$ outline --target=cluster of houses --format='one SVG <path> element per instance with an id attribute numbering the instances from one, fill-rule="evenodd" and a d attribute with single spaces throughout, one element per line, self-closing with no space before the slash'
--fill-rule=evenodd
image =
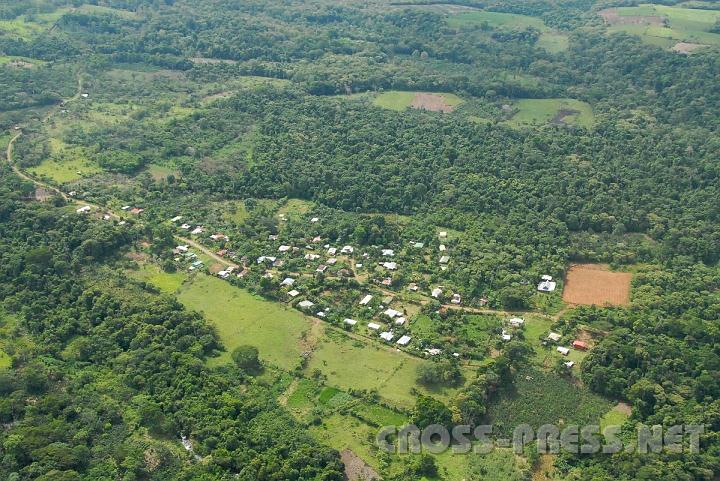
<path id="1" fill-rule="evenodd" d="M 578 339 L 572 341 L 571 347 L 576 350 L 585 351 L 589 349 L 589 345 L 584 341 Z M 551 343 L 556 344 L 560 342 L 562 338 L 561 334 L 555 332 L 551 332 L 546 336 L 546 341 Z M 557 352 L 564 356 L 568 356 L 570 352 L 570 348 L 558 345 L 556 348 Z M 572 361 L 568 361 L 564 363 L 566 367 L 571 368 L 576 364 Z"/>

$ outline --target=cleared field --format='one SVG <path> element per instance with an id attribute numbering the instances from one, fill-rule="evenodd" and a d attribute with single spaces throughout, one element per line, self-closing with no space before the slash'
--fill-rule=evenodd
<path id="1" fill-rule="evenodd" d="M 575 99 L 563 98 L 556 98 L 552 99 L 521 99 L 514 104 L 518 112 L 505 123 L 515 127 L 520 127 L 547 124 L 568 125 L 590 128 L 594 122 L 594 115 L 589 104 Z"/>
<path id="2" fill-rule="evenodd" d="M 163 292 L 171 294 L 176 292 L 187 278 L 187 276 L 184 272 L 166 273 L 161 268 L 154 264 L 147 263 L 142 265 L 139 270 L 129 272 L 130 276 L 149 283 L 156 287 Z"/>
<path id="3" fill-rule="evenodd" d="M 451 112 L 457 106 L 463 102 L 461 98 L 451 93 L 429 93 L 417 92 L 395 91 L 389 91 L 381 94 L 376 97 L 373 103 L 377 106 L 391 110 L 400 111 L 410 107 L 414 108 L 434 111 Z"/>
<path id="4" fill-rule="evenodd" d="M 606 266 L 595 264 L 581 264 L 571 266 L 567 273 L 563 299 L 567 303 L 572 304 L 595 305 L 628 305 L 630 301 L 630 286 L 632 278 L 632 273 L 610 272 Z"/>
<path id="5" fill-rule="evenodd" d="M 154 164 L 150 164 L 147 168 L 147 172 L 156 180 L 165 180 L 168 176 L 173 175 L 177 177 L 180 173 L 178 171 L 170 167 L 161 165 Z"/>
<path id="6" fill-rule="evenodd" d="M 524 15 L 507 13 L 484 11 L 473 11 L 469 12 L 463 12 L 449 17 L 447 21 L 448 25 L 452 27 L 460 27 L 486 24 L 491 27 L 499 27 L 522 28 L 533 27 L 541 31 L 546 31 L 548 28 L 541 19 L 534 17 Z"/>
<path id="7" fill-rule="evenodd" d="M 413 406 L 416 398 L 411 392 L 415 389 L 445 401 L 452 397 L 457 391 L 453 389 L 445 389 L 431 392 L 417 385 L 415 381 L 417 368 L 425 361 L 408 355 L 395 349 L 377 344 L 355 340 L 338 331 L 328 330 L 313 354 L 307 368 L 308 373 L 318 368 L 327 378 L 327 384 L 343 389 L 377 390 L 380 396 L 389 402 L 400 407 L 409 408 Z"/>
<path id="8" fill-rule="evenodd" d="M 537 46 L 538 46 L 552 53 L 558 53 L 567 50 L 569 46 L 569 40 L 568 36 L 557 32 L 543 32 L 538 39 Z"/>
<path id="9" fill-rule="evenodd" d="M 0 350 L 0 369 L 7 368 L 11 367 L 11 360 L 10 356 L 1 349 Z"/>
<path id="10" fill-rule="evenodd" d="M 631 409 L 630 406 L 624 403 L 620 403 L 614 407 L 603 416 L 600 422 L 601 431 L 608 426 L 621 426 L 629 417 L 631 413 Z"/>
<path id="11" fill-rule="evenodd" d="M 708 32 L 710 28 L 714 26 L 720 16 L 720 11 L 695 8 L 683 8 L 652 4 L 643 4 L 636 7 L 624 7 L 608 9 L 599 12 L 609 26 L 608 32 L 623 32 L 640 36 L 646 43 L 668 47 L 673 47 L 677 52 L 688 53 L 695 49 L 710 45 L 720 45 L 720 34 Z M 689 44 L 698 45 L 690 49 L 681 44 Z"/>
<path id="12" fill-rule="evenodd" d="M 68 146 L 61 141 L 54 139 L 50 139 L 50 157 L 37 166 L 27 170 L 33 175 L 40 177 L 46 177 L 57 183 L 64 183 L 71 182 L 100 173 L 102 170 L 97 163 L 88 158 L 86 154 L 82 148 Z"/>
<path id="13" fill-rule="evenodd" d="M 249 344 L 258 347 L 262 360 L 289 370 L 296 367 L 300 360 L 302 335 L 310 329 L 310 321 L 303 315 L 280 304 L 263 300 L 242 289 L 237 288 L 222 280 L 204 275 L 198 275 L 192 283 L 184 285 L 177 294 L 178 299 L 189 309 L 202 312 L 215 327 L 227 351 L 210 362 L 214 365 L 229 362 L 232 349 L 243 344 Z"/>

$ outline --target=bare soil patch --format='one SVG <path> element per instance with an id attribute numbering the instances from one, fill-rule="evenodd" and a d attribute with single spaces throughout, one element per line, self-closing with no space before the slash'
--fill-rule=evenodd
<path id="1" fill-rule="evenodd" d="M 425 93 L 417 93 L 414 98 L 411 104 L 412 108 L 438 112 L 449 113 L 453 111 L 453 106 L 449 105 L 441 95 Z"/>
<path id="2" fill-rule="evenodd" d="M 679 42 L 673 46 L 672 50 L 679 53 L 685 54 L 689 54 L 695 50 L 699 48 L 707 47 L 709 45 L 684 42 Z"/>
<path id="3" fill-rule="evenodd" d="M 605 265 L 595 264 L 578 264 L 570 267 L 567 273 L 563 295 L 563 300 L 569 304 L 596 305 L 628 305 L 630 301 L 630 285 L 633 274 L 609 271 Z"/>
<path id="4" fill-rule="evenodd" d="M 551 120 L 551 124 L 562 125 L 568 125 L 564 118 L 581 113 L 577 110 L 571 109 L 560 109 Z"/>
<path id="5" fill-rule="evenodd" d="M 35 67 L 32 63 L 21 60 L 13 60 L 7 63 L 8 67 L 21 68 L 25 68 L 29 69 Z"/>
<path id="6" fill-rule="evenodd" d="M 660 16 L 627 16 L 619 15 L 617 9 L 613 8 L 600 11 L 599 14 L 605 21 L 608 25 L 638 25 L 659 26 L 661 27 L 665 25 L 665 19 Z"/>
<path id="7" fill-rule="evenodd" d="M 350 449 L 346 449 L 341 452 L 341 460 L 345 467 L 345 479 L 348 481 L 363 481 L 380 480 L 380 476 L 373 468 L 368 465 Z"/>
<path id="8" fill-rule="evenodd" d="M 43 187 L 36 187 L 34 195 L 35 200 L 42 202 L 44 202 L 52 199 L 55 194 L 52 190 L 47 189 Z"/>

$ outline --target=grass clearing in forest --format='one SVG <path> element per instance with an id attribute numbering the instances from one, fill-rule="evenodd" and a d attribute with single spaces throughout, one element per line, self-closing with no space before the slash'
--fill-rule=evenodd
<path id="1" fill-rule="evenodd" d="M 161 291 L 165 293 L 171 294 L 175 293 L 186 280 L 188 276 L 183 272 L 179 272 L 169 273 L 162 270 L 158 265 L 151 263 L 142 263 L 139 270 L 130 271 L 130 276 L 139 280 L 144 281 L 154 286 Z"/>
<path id="2" fill-rule="evenodd" d="M 183 285 L 177 295 L 178 299 L 186 308 L 202 312 L 215 327 L 227 351 L 210 361 L 213 366 L 231 361 L 230 353 L 237 347 L 244 344 L 256 346 L 259 350 L 261 359 L 287 370 L 295 368 L 300 361 L 301 353 L 301 337 L 310 327 L 310 321 L 300 313 L 281 304 L 264 300 L 243 289 L 235 287 L 221 279 L 199 274 L 191 283 Z"/>
<path id="3" fill-rule="evenodd" d="M 374 101 L 374 105 L 387 109 L 398 111 L 402 111 L 410 107 L 420 109 L 433 111 L 450 112 L 457 106 L 463 102 L 462 98 L 450 93 L 432 93 L 420 92 L 398 91 L 389 91 L 379 94 Z"/>
<path id="4" fill-rule="evenodd" d="M 569 304 L 594 305 L 628 305 L 630 301 L 630 288 L 633 274 L 625 272 L 615 272 L 609 271 L 607 266 L 598 264 L 578 264 L 570 267 L 566 275 L 565 286 L 563 293 L 563 300 Z"/>
<path id="5" fill-rule="evenodd" d="M 45 177 L 59 184 L 76 181 L 102 172 L 101 167 L 94 161 L 90 159 L 84 149 L 81 147 L 70 146 L 55 138 L 50 138 L 50 156 L 38 165 L 27 169 L 30 174 L 37 177 Z"/>
<path id="6" fill-rule="evenodd" d="M 485 11 L 474 11 L 470 12 L 464 12 L 452 15 L 448 18 L 447 22 L 449 26 L 454 28 L 487 24 L 490 27 L 494 28 L 498 27 L 521 28 L 533 27 L 542 32 L 548 30 L 548 28 L 541 19 L 534 17 L 519 14 Z"/>
<path id="7" fill-rule="evenodd" d="M 713 45 L 720 45 L 720 34 L 708 32 L 720 18 L 720 10 L 696 8 L 683 8 L 676 6 L 669 6 L 654 4 L 641 4 L 640 6 L 612 8 L 601 11 L 600 14 L 608 25 L 608 32 L 623 32 L 640 36 L 645 43 L 667 47 L 673 47 L 679 44 L 690 44 L 696 46 L 688 49 L 682 46 L 675 50 L 683 53 L 687 53 L 702 46 Z"/>
<path id="8" fill-rule="evenodd" d="M 405 408 L 413 407 L 416 396 L 411 392 L 415 389 L 444 401 L 448 400 L 456 393 L 456 389 L 444 389 L 431 392 L 416 384 L 417 368 L 426 361 L 397 350 L 392 347 L 354 339 L 337 330 L 327 330 L 325 337 L 321 339 L 308 364 L 307 372 L 312 372 L 317 368 L 327 379 L 327 384 L 344 390 L 353 389 L 375 391 L 389 403 Z"/>
<path id="9" fill-rule="evenodd" d="M 549 124 L 577 126 L 591 128 L 594 122 L 594 117 L 591 106 L 585 102 L 574 99 L 564 98 L 555 98 L 553 99 L 520 99 L 514 105 L 517 110 L 516 114 L 506 122 L 509 126 L 518 127 L 523 127 Z"/>
<path id="10" fill-rule="evenodd" d="M 11 357 L 1 349 L 0 350 L 0 369 L 4 369 L 12 367 L 11 366 Z"/>

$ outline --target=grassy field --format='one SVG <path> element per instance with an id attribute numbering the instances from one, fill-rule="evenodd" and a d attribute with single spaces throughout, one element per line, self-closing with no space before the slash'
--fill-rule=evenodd
<path id="1" fill-rule="evenodd" d="M 11 367 L 11 360 L 10 356 L 1 349 L 0 350 L 0 369 L 7 368 Z"/>
<path id="2" fill-rule="evenodd" d="M 514 127 L 521 127 L 546 124 L 552 122 L 561 123 L 588 128 L 592 127 L 594 120 L 592 109 L 589 104 L 578 100 L 565 98 L 557 98 L 553 99 L 520 99 L 514 105 L 519 111 L 510 119 L 506 123 Z M 559 119 L 561 111 L 566 111 L 568 114 Z"/>
<path id="3" fill-rule="evenodd" d="M 657 16 L 666 19 L 666 26 L 652 25 L 636 25 L 619 23 L 609 27 L 608 32 L 624 32 L 641 36 L 646 43 L 669 47 L 674 45 L 678 42 L 683 42 L 710 45 L 720 45 L 720 34 L 707 32 L 720 17 L 720 10 L 707 10 L 692 8 L 683 8 L 652 4 L 643 4 L 636 7 L 625 7 L 617 8 L 617 13 L 620 17 L 637 16 Z"/>
<path id="4" fill-rule="evenodd" d="M 529 16 L 516 14 L 485 11 L 473 11 L 471 12 L 463 12 L 449 17 L 447 21 L 448 25 L 454 28 L 486 24 L 493 28 L 498 27 L 521 28 L 533 27 L 541 31 L 549 30 L 541 19 Z"/>
<path id="5" fill-rule="evenodd" d="M 166 178 L 171 175 L 178 176 L 178 171 L 170 167 L 161 165 L 153 164 L 147 165 L 147 171 L 154 179 L 159 180 L 167 179 Z"/>
<path id="6" fill-rule="evenodd" d="M 568 36 L 557 32 L 548 31 L 541 34 L 536 45 L 552 53 L 558 53 L 567 50 L 569 46 L 569 40 Z"/>
<path id="7" fill-rule="evenodd" d="M 413 406 L 416 396 L 411 393 L 414 388 L 446 401 L 453 396 L 457 390 L 447 389 L 435 392 L 429 392 L 416 384 L 416 370 L 424 361 L 383 345 L 354 340 L 340 332 L 327 330 L 325 337 L 321 340 L 308 365 L 308 373 L 318 368 L 327 378 L 327 384 L 342 389 L 377 390 L 380 396 L 392 404 L 400 407 L 409 408 Z"/>
<path id="8" fill-rule="evenodd" d="M 599 423 L 600 419 L 612 408 L 612 403 L 607 400 L 571 383 L 557 375 L 539 370 L 530 369 L 518 373 L 514 387 L 501 393 L 499 401 L 490 405 L 488 415 L 494 425 L 494 432 L 504 435 L 510 435 L 516 425 L 527 423 L 535 429 L 542 424 L 554 424 L 558 425 Z"/>
<path id="9" fill-rule="evenodd" d="M 243 344 L 249 344 L 257 347 L 263 360 L 279 367 L 290 370 L 298 364 L 302 350 L 300 344 L 303 333 L 309 329 L 311 323 L 305 316 L 280 304 L 263 300 L 220 279 L 204 275 L 198 275 L 192 283 L 183 285 L 178 293 L 178 298 L 187 308 L 202 312 L 215 327 L 227 351 L 211 362 L 215 365 L 228 362 L 233 348 Z"/>
<path id="10" fill-rule="evenodd" d="M 149 283 L 156 287 L 163 292 L 171 294 L 176 292 L 187 278 L 186 273 L 181 271 L 173 273 L 164 272 L 160 267 L 155 264 L 146 263 L 141 265 L 140 269 L 136 271 L 129 271 L 131 276 L 135 278 Z"/>
<path id="11" fill-rule="evenodd" d="M 377 96 L 374 101 L 374 105 L 384 108 L 397 111 L 402 111 L 410 107 L 417 94 L 422 92 L 394 91 L 388 91 Z M 462 99 L 455 95 L 450 93 L 435 93 L 433 94 L 442 97 L 446 104 L 454 107 L 462 103 Z"/>
<path id="12" fill-rule="evenodd" d="M 86 154 L 82 148 L 68 146 L 58 139 L 50 139 L 50 157 L 42 162 L 41 164 L 28 170 L 32 175 L 40 177 L 46 177 L 57 183 L 63 183 L 76 181 L 84 177 L 91 176 L 103 171 L 98 164 L 88 158 Z"/>
<path id="13" fill-rule="evenodd" d="M 622 426 L 629 416 L 627 408 L 622 408 L 620 404 L 614 407 L 603 416 L 600 421 L 600 427 L 601 431 L 608 426 Z"/>

